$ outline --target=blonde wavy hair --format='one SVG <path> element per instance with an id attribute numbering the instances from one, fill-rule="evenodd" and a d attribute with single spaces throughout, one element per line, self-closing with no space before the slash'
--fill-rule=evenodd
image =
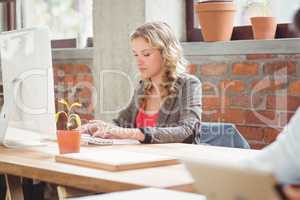
<path id="1" fill-rule="evenodd" d="M 163 98 L 174 93 L 175 93 L 175 82 L 178 74 L 184 72 L 184 71 L 188 62 L 184 59 L 181 46 L 179 42 L 171 28 L 167 23 L 161 22 L 148 22 L 138 27 L 130 36 L 131 41 L 138 38 L 142 38 L 154 48 L 159 49 L 161 53 L 163 60 L 163 67 L 165 68 L 165 72 L 163 78 L 163 83 L 159 87 L 162 93 L 160 98 Z M 150 80 L 144 80 L 144 96 L 140 102 L 140 106 L 144 106 L 147 98 L 154 86 Z"/>

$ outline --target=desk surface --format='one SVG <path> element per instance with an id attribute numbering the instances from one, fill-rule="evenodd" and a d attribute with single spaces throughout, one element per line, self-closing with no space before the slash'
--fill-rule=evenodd
<path id="1" fill-rule="evenodd" d="M 174 189 L 184 191 L 193 191 L 192 183 L 193 179 L 185 168 L 183 164 L 151 168 L 133 170 L 118 172 L 112 172 L 59 163 L 55 162 L 54 157 L 58 152 L 57 144 L 53 142 L 49 142 L 47 146 L 18 149 L 11 149 L 0 146 L 0 172 L 13 175 L 26 177 L 67 186 L 98 192 L 109 192 L 141 188 L 146 187 L 154 187 Z M 81 152 L 92 151 L 102 149 L 117 149 L 127 151 L 133 151 L 147 153 L 157 153 L 163 155 L 173 156 L 183 160 L 188 159 L 192 159 L 211 160 L 219 162 L 235 162 L 240 158 L 244 158 L 254 154 L 258 151 L 252 150 L 237 149 L 186 144 L 152 144 L 150 145 L 125 145 L 103 146 L 94 146 L 82 147 Z"/>

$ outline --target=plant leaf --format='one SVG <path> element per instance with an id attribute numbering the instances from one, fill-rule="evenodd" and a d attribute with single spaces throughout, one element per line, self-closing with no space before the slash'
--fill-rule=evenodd
<path id="1" fill-rule="evenodd" d="M 81 125 L 81 120 L 79 115 L 77 114 L 73 114 L 75 113 L 71 114 L 69 117 L 69 121 L 68 119 L 69 123 L 73 118 L 75 120 L 77 127 L 80 127 Z"/>
<path id="2" fill-rule="evenodd" d="M 69 111 L 70 111 L 74 108 L 72 107 L 81 107 L 83 105 L 77 102 L 73 102 L 75 103 L 71 104 Z"/>
<path id="3" fill-rule="evenodd" d="M 60 103 L 66 106 L 69 113 L 70 110 L 70 107 L 68 102 L 66 100 L 62 99 L 61 99 L 57 102 Z"/>
<path id="4" fill-rule="evenodd" d="M 68 116 L 66 112 L 64 111 L 60 111 L 56 113 L 55 116 L 56 123 L 57 123 L 61 114 L 63 114 L 67 117 L 65 118 L 68 118 Z"/>

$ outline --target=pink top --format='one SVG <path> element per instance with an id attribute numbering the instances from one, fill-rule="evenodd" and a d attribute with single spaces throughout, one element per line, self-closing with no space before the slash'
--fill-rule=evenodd
<path id="1" fill-rule="evenodd" d="M 160 113 L 150 114 L 152 115 L 147 114 L 141 109 L 140 109 L 136 117 L 136 127 L 138 128 L 151 127 L 155 127 L 157 125 L 157 121 L 159 114 Z"/>

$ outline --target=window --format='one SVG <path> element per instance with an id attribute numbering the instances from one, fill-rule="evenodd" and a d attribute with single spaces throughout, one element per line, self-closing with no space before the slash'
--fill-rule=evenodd
<path id="1" fill-rule="evenodd" d="M 21 27 L 26 27 L 43 26 L 47 26 L 50 30 L 51 39 L 56 40 L 74 45 L 80 47 L 86 46 L 87 39 L 92 36 L 92 0 L 18 0 L 21 1 Z"/>
<path id="2" fill-rule="evenodd" d="M 232 40 L 252 39 L 252 30 L 250 24 L 249 17 L 257 15 L 269 15 L 271 14 L 277 18 L 278 23 L 276 35 L 276 38 L 291 38 L 296 36 L 289 27 L 296 9 L 300 7 L 300 0 L 234 0 L 237 7 L 237 11 L 235 21 L 235 25 L 232 36 Z M 203 41 L 197 17 L 194 12 L 194 4 L 198 0 L 186 0 L 186 7 L 187 41 Z"/>
<path id="3" fill-rule="evenodd" d="M 1 31 L 13 30 L 17 28 L 25 28 L 37 26 L 46 26 L 49 28 L 52 41 L 52 47 L 77 47 L 92 46 L 92 36 L 93 32 L 92 12 L 93 0 L 2 0 L 0 3 L 0 11 L 2 14 L 0 17 L 0 27 Z"/>
<path id="4" fill-rule="evenodd" d="M 235 0 L 237 7 L 237 11 L 236 15 L 235 24 L 237 26 L 249 25 L 250 23 L 250 17 L 255 16 L 272 16 L 276 17 L 277 21 L 279 24 L 292 22 L 293 16 L 296 11 L 300 6 L 300 1 L 298 0 Z"/>

